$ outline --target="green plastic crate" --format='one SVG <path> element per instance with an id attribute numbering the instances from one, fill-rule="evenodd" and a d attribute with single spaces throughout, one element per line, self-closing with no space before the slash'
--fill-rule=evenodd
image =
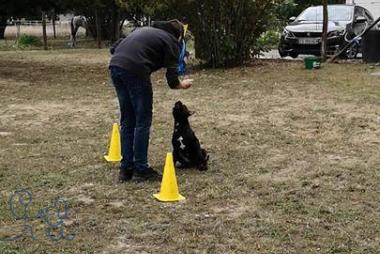
<path id="1" fill-rule="evenodd" d="M 321 65 L 321 63 L 320 58 L 316 57 L 306 57 L 304 60 L 305 68 L 310 70 L 313 69 L 319 69 Z"/>

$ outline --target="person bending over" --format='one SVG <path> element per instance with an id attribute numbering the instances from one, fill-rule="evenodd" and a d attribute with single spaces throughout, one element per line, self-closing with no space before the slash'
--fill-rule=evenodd
<path id="1" fill-rule="evenodd" d="M 166 77 L 168 85 L 172 89 L 186 89 L 190 88 L 193 80 L 187 79 L 180 81 L 178 77 L 177 64 L 180 50 L 179 46 L 184 34 L 183 24 L 177 20 L 170 21 L 164 21 L 154 22 L 152 26 L 139 28 L 132 32 L 127 37 L 116 42 L 110 49 L 112 55 L 110 61 L 109 66 L 111 78 L 116 91 L 119 103 L 121 118 L 120 117 L 121 133 L 121 147 L 122 157 L 119 176 L 119 181 L 124 182 L 129 180 L 133 177 L 139 180 L 159 180 L 162 176 L 148 165 L 148 151 L 150 130 L 152 119 L 153 93 L 151 79 L 151 74 L 156 71 L 162 68 L 167 68 Z"/>

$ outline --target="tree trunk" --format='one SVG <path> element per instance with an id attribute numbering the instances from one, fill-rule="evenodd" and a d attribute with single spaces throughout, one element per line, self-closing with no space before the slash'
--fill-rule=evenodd
<path id="1" fill-rule="evenodd" d="M 327 0 L 323 0 L 323 29 L 322 33 L 321 52 L 321 56 L 323 63 L 326 59 L 327 43 L 328 24 L 328 7 L 327 9 L 328 2 Z"/>
<path id="2" fill-rule="evenodd" d="M 98 48 L 101 48 L 101 20 L 100 15 L 98 9 L 95 9 L 96 28 L 96 34 L 97 44 Z"/>
<path id="3" fill-rule="evenodd" d="M 56 25 L 55 21 L 56 15 L 54 8 L 52 12 L 52 16 L 51 18 L 52 20 L 53 34 L 54 39 L 58 38 L 56 36 Z"/>
<path id="4" fill-rule="evenodd" d="M 110 38 L 112 43 L 116 41 L 120 38 L 120 11 L 116 4 L 114 3 L 113 2 L 112 9 L 112 29 L 111 38 Z"/>
<path id="5" fill-rule="evenodd" d="M 121 14 L 119 9 L 117 12 L 117 14 L 115 24 L 115 36 L 116 41 L 120 38 L 121 34 L 120 29 L 120 24 Z"/>
<path id="6" fill-rule="evenodd" d="M 46 12 L 44 11 L 42 11 L 42 26 L 43 38 L 44 50 L 47 50 L 48 49 L 47 42 L 46 24 Z"/>
<path id="7" fill-rule="evenodd" d="M 5 39 L 5 31 L 7 23 L 7 17 L 3 16 L 0 16 L 0 39 Z"/>

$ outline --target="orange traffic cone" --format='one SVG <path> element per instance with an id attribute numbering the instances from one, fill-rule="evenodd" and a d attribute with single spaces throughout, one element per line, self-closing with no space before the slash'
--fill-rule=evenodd
<path id="1" fill-rule="evenodd" d="M 179 193 L 175 171 L 172 153 L 167 153 L 165 165 L 163 175 L 160 191 L 160 193 L 152 195 L 160 201 L 166 202 L 170 202 L 183 200 L 186 198 L 179 194 Z"/>
<path id="2" fill-rule="evenodd" d="M 121 145 L 120 136 L 119 127 L 117 123 L 114 123 L 113 125 L 111 138 L 110 143 L 110 145 L 108 155 L 104 156 L 104 158 L 109 162 L 117 162 L 121 161 L 122 158 L 121 153 Z"/>

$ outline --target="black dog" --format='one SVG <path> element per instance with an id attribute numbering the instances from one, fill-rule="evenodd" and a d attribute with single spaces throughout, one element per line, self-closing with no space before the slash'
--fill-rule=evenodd
<path id="1" fill-rule="evenodd" d="M 177 101 L 173 109 L 174 123 L 174 130 L 172 138 L 173 152 L 174 161 L 178 167 L 183 168 L 196 167 L 200 170 L 208 170 L 207 164 L 209 157 L 204 149 L 201 148 L 200 144 L 198 139 L 191 128 L 188 119 L 193 113 L 189 111 L 187 107 L 180 101 Z"/>

